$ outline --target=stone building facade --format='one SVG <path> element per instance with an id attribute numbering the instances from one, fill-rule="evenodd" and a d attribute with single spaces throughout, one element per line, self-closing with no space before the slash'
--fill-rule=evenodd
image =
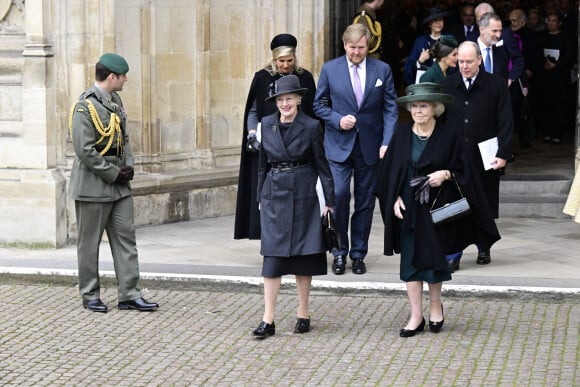
<path id="1" fill-rule="evenodd" d="M 94 80 L 94 65 L 103 52 L 115 52 L 125 56 L 130 66 L 127 83 L 121 94 L 129 116 L 128 125 L 133 151 L 136 156 L 136 176 L 134 185 L 137 225 L 153 224 L 232 214 L 234 210 L 242 127 L 242 117 L 247 91 L 254 73 L 270 57 L 269 40 L 277 33 L 290 32 L 299 38 L 298 56 L 302 65 L 317 73 L 323 62 L 327 7 L 326 2 L 308 0 L 99 0 L 0 0 L 0 214 L 0 243 L 60 246 L 75 240 L 74 203 L 67 198 L 67 186 L 73 154 L 68 127 L 70 106 Z"/>
<path id="2" fill-rule="evenodd" d="M 137 225 L 156 224 L 232 214 L 234 210 L 244 107 L 247 91 L 253 75 L 270 58 L 269 41 L 278 33 L 289 32 L 298 37 L 298 62 L 317 77 L 323 62 L 333 55 L 329 42 L 336 41 L 337 20 L 345 19 L 344 9 L 356 9 L 358 1 L 324 0 L 0 0 L 0 214 L 0 244 L 61 246 L 75 241 L 74 203 L 67 198 L 67 186 L 73 155 L 68 126 L 70 107 L 94 80 L 94 65 L 103 52 L 116 52 L 125 57 L 130 65 L 127 84 L 121 94 L 129 117 L 128 128 L 136 161 L 136 177 L 133 183 Z"/>

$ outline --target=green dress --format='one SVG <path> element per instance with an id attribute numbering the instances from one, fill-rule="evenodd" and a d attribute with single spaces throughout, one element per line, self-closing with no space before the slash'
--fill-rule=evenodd
<path id="1" fill-rule="evenodd" d="M 420 281 L 424 281 L 430 283 L 438 283 L 444 281 L 451 280 L 451 276 L 450 271 L 446 268 L 442 270 L 425 269 L 421 270 L 415 268 L 412 263 L 414 254 L 415 234 L 415 228 L 412 226 L 409 232 L 404 232 L 401 225 L 400 279 L 405 282 Z M 420 139 L 417 135 L 413 133 L 412 138 L 411 156 L 412 164 L 417 163 L 428 142 L 428 139 L 424 140 Z M 410 180 L 413 175 L 413 168 L 411 165 L 408 167 L 405 188 L 400 197 L 405 197 L 410 189 L 409 184 Z M 414 201 L 411 203 L 405 203 L 407 210 L 406 212 L 412 217 L 413 226 L 415 222 L 415 208 L 418 202 Z"/>
<path id="2" fill-rule="evenodd" d="M 432 66 L 430 66 L 428 70 L 422 75 L 420 79 L 420 83 L 430 82 L 433 83 L 442 84 L 445 78 L 445 75 L 437 62 L 434 62 Z"/>

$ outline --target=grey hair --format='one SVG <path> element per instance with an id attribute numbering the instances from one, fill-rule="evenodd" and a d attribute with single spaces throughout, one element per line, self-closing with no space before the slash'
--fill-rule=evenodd
<path id="1" fill-rule="evenodd" d="M 480 19 L 478 25 L 482 28 L 487 28 L 489 25 L 491 20 L 499 21 L 501 24 L 501 18 L 497 14 L 490 12 L 483 14 Z"/>
<path id="2" fill-rule="evenodd" d="M 495 12 L 494 8 L 488 3 L 484 2 L 475 7 L 474 11 L 476 18 L 476 23 L 479 24 L 479 21 L 481 17 L 484 13 L 492 12 L 493 13 Z M 480 18 L 477 18 L 479 14 Z"/>
<path id="3" fill-rule="evenodd" d="M 512 14 L 512 13 L 517 15 L 517 20 L 520 21 L 520 20 L 525 23 L 527 23 L 527 18 L 526 14 L 522 9 L 518 8 L 511 10 L 510 14 Z"/>
<path id="4" fill-rule="evenodd" d="M 445 105 L 441 102 L 435 101 L 423 101 L 429 103 L 433 105 L 434 111 L 434 116 L 437 117 L 444 113 L 445 109 Z M 410 113 L 412 106 L 412 104 L 415 102 L 421 102 L 419 101 L 410 102 L 406 103 L 406 108 Z"/>

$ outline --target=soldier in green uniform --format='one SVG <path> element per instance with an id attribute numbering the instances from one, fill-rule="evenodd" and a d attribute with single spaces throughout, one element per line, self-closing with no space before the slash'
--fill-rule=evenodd
<path id="1" fill-rule="evenodd" d="M 359 23 L 365 25 L 371 33 L 371 37 L 368 43 L 368 55 L 376 59 L 381 59 L 382 28 L 381 24 L 377 19 L 376 13 L 382 6 L 385 0 L 366 0 L 360 5 L 351 23 Z"/>
<path id="2" fill-rule="evenodd" d="M 71 173 L 69 195 L 75 201 L 78 235 L 77 247 L 79 286 L 83 307 L 94 312 L 107 312 L 108 308 L 100 299 L 100 286 L 98 266 L 99 245 L 106 230 L 112 253 L 118 286 L 118 309 L 152 311 L 158 309 L 158 304 L 145 301 L 138 287 L 139 271 L 135 231 L 132 193 L 129 181 L 133 179 L 133 158 L 126 129 L 126 115 L 120 98 L 117 92 L 123 89 L 129 67 L 125 59 L 117 54 L 105 53 L 95 67 L 95 83 L 79 97 L 79 101 L 72 107 L 69 124 L 75 153 L 75 157 Z"/>

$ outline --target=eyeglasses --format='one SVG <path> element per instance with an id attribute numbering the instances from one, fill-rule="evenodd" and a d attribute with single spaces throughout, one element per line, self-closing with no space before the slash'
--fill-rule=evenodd
<path id="1" fill-rule="evenodd" d="M 297 99 L 294 97 L 277 97 L 276 99 L 276 103 L 291 103 L 295 101 Z"/>

